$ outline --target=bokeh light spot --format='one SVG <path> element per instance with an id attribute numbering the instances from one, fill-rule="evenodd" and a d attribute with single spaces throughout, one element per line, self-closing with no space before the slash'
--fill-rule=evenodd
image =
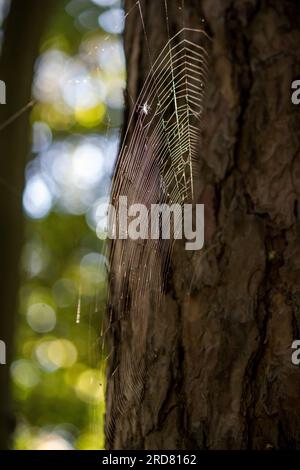
<path id="1" fill-rule="evenodd" d="M 22 359 L 14 362 L 11 366 L 11 375 L 15 383 L 21 387 L 25 389 L 29 389 L 34 387 L 38 384 L 40 379 L 38 370 L 31 361 Z"/>
<path id="2" fill-rule="evenodd" d="M 52 205 L 52 195 L 46 183 L 43 178 L 38 175 L 36 175 L 28 179 L 25 189 L 23 197 L 23 205 L 26 212 L 28 216 L 34 219 L 40 219 L 45 217 L 50 212 Z"/>
<path id="3" fill-rule="evenodd" d="M 37 303 L 32 305 L 28 308 L 27 315 L 27 319 L 28 323 L 32 330 L 38 333 L 46 333 L 51 331 L 55 328 L 56 322 L 56 313 L 52 307 L 44 303 Z"/>

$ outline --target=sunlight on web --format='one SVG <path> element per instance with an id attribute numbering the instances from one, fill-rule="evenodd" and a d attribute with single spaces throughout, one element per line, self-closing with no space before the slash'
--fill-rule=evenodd
<path id="1" fill-rule="evenodd" d="M 141 24 L 149 59 L 149 71 L 133 110 L 118 159 L 118 165 L 114 176 L 111 194 L 112 203 L 118 206 L 119 197 L 127 195 L 129 205 L 140 203 L 148 207 L 152 204 L 173 204 L 196 203 L 198 195 L 196 191 L 200 168 L 200 157 L 203 103 L 208 74 L 208 46 L 209 38 L 204 29 L 202 18 L 198 28 L 189 28 L 185 23 L 184 1 L 178 8 L 182 16 L 182 28 L 171 37 L 170 33 L 168 11 L 168 1 L 163 0 L 168 41 L 158 54 L 152 51 L 147 31 L 141 2 L 137 0 L 135 7 L 139 13 Z M 113 394 L 113 405 L 107 425 L 106 433 L 109 444 L 112 445 L 116 424 L 126 410 L 138 404 L 141 397 L 148 366 L 154 360 L 155 352 L 147 350 L 147 325 L 150 320 L 147 315 L 147 302 L 151 302 L 151 318 L 160 314 L 163 308 L 164 286 L 166 282 L 174 244 L 174 240 L 160 240 L 142 240 L 144 241 L 114 240 L 110 252 L 110 281 L 111 295 L 109 301 L 109 308 L 114 318 L 114 324 L 119 323 L 121 330 L 120 337 L 128 335 L 130 346 L 118 344 L 118 362 L 111 361 L 110 380 L 110 389 Z M 126 318 L 132 327 L 127 327 Z"/>

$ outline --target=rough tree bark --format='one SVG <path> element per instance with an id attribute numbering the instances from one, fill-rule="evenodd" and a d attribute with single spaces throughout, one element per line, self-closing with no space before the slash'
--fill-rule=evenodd
<path id="1" fill-rule="evenodd" d="M 148 346 L 156 349 L 156 359 L 147 372 L 141 401 L 125 409 L 114 425 L 114 431 L 107 441 L 107 447 L 122 449 L 244 449 L 295 448 L 300 446 L 300 370 L 291 364 L 291 343 L 300 337 L 300 244 L 299 240 L 300 150 L 300 110 L 291 104 L 291 82 L 300 75 L 300 6 L 297 1 L 281 0 L 185 0 L 186 23 L 197 28 L 202 17 L 212 38 L 209 81 L 207 89 L 203 143 L 200 150 L 202 195 L 200 199 L 205 205 L 206 240 L 204 250 L 190 254 L 178 248 L 175 254 L 165 301 L 166 307 L 159 317 L 153 317 L 151 310 L 145 305 L 151 326 L 147 340 Z M 135 101 L 149 68 L 149 57 L 144 33 L 137 9 L 128 16 L 125 41 L 128 70 L 128 93 Z M 141 1 L 151 51 L 160 51 L 166 40 L 166 19 L 163 0 Z M 112 385 L 120 334 L 114 334 L 113 339 L 114 355 L 108 372 L 107 425 L 111 421 L 115 405 Z M 171 34 L 181 28 L 181 16 L 178 9 L 182 1 L 168 1 Z M 136 1 L 126 1 L 128 12 Z M 126 328 L 125 322 L 114 328 Z M 120 391 L 125 384 L 118 383 Z"/>
<path id="2" fill-rule="evenodd" d="M 6 366 L 0 366 L 0 449 L 5 449 L 9 447 L 11 434 L 14 428 L 14 422 L 10 391 L 10 384 L 9 367 L 11 363 L 13 354 L 13 338 L 15 327 L 15 315 L 17 307 L 19 282 L 19 267 L 23 238 L 22 189 L 23 191 L 25 165 L 30 155 L 30 125 L 27 111 L 0 132 L 0 150 L 1 154 L 0 177 L 0 212 L 2 224 L 0 232 L 0 296 L 1 302 L 0 325 L 0 339 L 6 343 Z M 0 79 L 6 82 L 7 90 L 7 105 L 0 105 L 0 127 L 31 100 L 31 89 L 34 65 L 39 49 L 40 40 L 50 15 L 50 10 L 56 5 L 56 0 L 49 2 L 49 5 L 39 0 L 13 0 L 5 29 L 4 45 L 0 61 Z"/>

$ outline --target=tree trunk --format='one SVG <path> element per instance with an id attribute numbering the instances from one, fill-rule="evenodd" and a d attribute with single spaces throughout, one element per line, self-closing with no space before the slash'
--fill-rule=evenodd
<path id="1" fill-rule="evenodd" d="M 143 388 L 138 400 L 127 401 L 121 412 L 117 397 L 126 387 L 126 373 L 119 373 L 126 365 L 122 359 L 123 351 L 134 349 L 135 336 L 125 333 L 134 329 L 130 315 L 123 321 L 121 311 L 114 312 L 118 319 L 111 326 L 112 357 L 108 373 L 107 404 L 107 447 L 117 449 L 248 449 L 295 448 L 300 446 L 300 370 L 291 364 L 292 342 L 300 337 L 300 255 L 298 202 L 300 193 L 300 124 L 299 109 L 291 103 L 291 82 L 300 75 L 300 6 L 296 1 L 280 0 L 184 0 L 185 22 L 190 28 L 198 28 L 204 16 L 205 28 L 212 38 L 210 52 L 210 72 L 207 84 L 201 147 L 199 151 L 201 195 L 198 202 L 205 203 L 205 245 L 202 251 L 188 252 L 177 246 L 173 258 L 163 305 L 159 315 L 154 315 L 147 298 L 142 306 L 148 324 L 145 339 L 145 355 L 155 353 L 143 378 Z M 149 50 L 159 52 L 166 43 L 166 17 L 163 0 L 141 1 L 147 39 L 136 7 L 128 16 L 125 37 L 128 73 L 128 116 L 149 70 Z M 168 1 L 168 15 L 170 35 L 182 28 L 181 0 Z M 112 304 L 117 311 L 118 302 L 112 291 Z M 133 0 L 126 2 L 128 12 L 135 4 Z"/>
<path id="2" fill-rule="evenodd" d="M 7 449 L 14 426 L 14 422 L 10 391 L 10 382 L 9 369 L 13 354 L 13 337 L 15 326 L 19 284 L 20 260 L 23 238 L 22 194 L 24 182 L 24 173 L 25 165 L 30 156 L 30 134 L 29 111 L 27 111 L 5 127 L 0 130 L 1 155 L 0 176 L 0 210 L 2 225 L 0 233 L 0 244 L 1 250 L 0 263 L 1 267 L 0 288 L 1 309 L 0 320 L 0 339 L 6 343 L 6 365 L 0 366 L 0 449 Z M 6 105 L 0 105 L 0 127 L 17 112 L 30 102 L 34 63 L 38 55 L 41 36 L 44 31 L 46 22 L 49 16 L 49 6 L 39 0 L 29 0 L 25 1 L 13 0 L 5 29 L 5 37 L 2 54 L 0 61 L 0 79 L 6 83 Z M 51 0 L 51 8 L 56 4 Z"/>

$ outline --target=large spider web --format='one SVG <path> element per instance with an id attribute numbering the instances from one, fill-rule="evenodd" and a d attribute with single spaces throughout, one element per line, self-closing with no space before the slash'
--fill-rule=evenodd
<path id="1" fill-rule="evenodd" d="M 150 210 L 151 204 L 172 204 L 197 203 L 197 180 L 199 176 L 201 139 L 201 130 L 204 95 L 208 72 L 208 54 L 206 46 L 208 37 L 203 28 L 189 28 L 183 25 L 182 29 L 169 39 L 155 61 L 151 63 L 150 71 L 134 107 L 118 160 L 113 180 L 111 195 L 112 204 L 118 209 L 119 196 L 127 196 L 128 205 L 143 204 Z M 138 405 L 142 395 L 147 372 L 155 360 L 156 352 L 149 348 L 149 319 L 147 314 L 150 310 L 152 319 L 162 312 L 165 285 L 168 275 L 175 240 L 174 233 L 170 240 L 114 240 L 110 245 L 109 316 L 109 325 L 110 335 L 119 346 L 111 351 L 109 388 L 107 392 L 113 398 L 106 429 L 108 445 L 112 445 L 116 423 L 127 409 Z M 137 1 L 149 51 L 150 50 L 140 3 Z M 169 34 L 167 2 L 165 2 L 168 33 Z"/>

